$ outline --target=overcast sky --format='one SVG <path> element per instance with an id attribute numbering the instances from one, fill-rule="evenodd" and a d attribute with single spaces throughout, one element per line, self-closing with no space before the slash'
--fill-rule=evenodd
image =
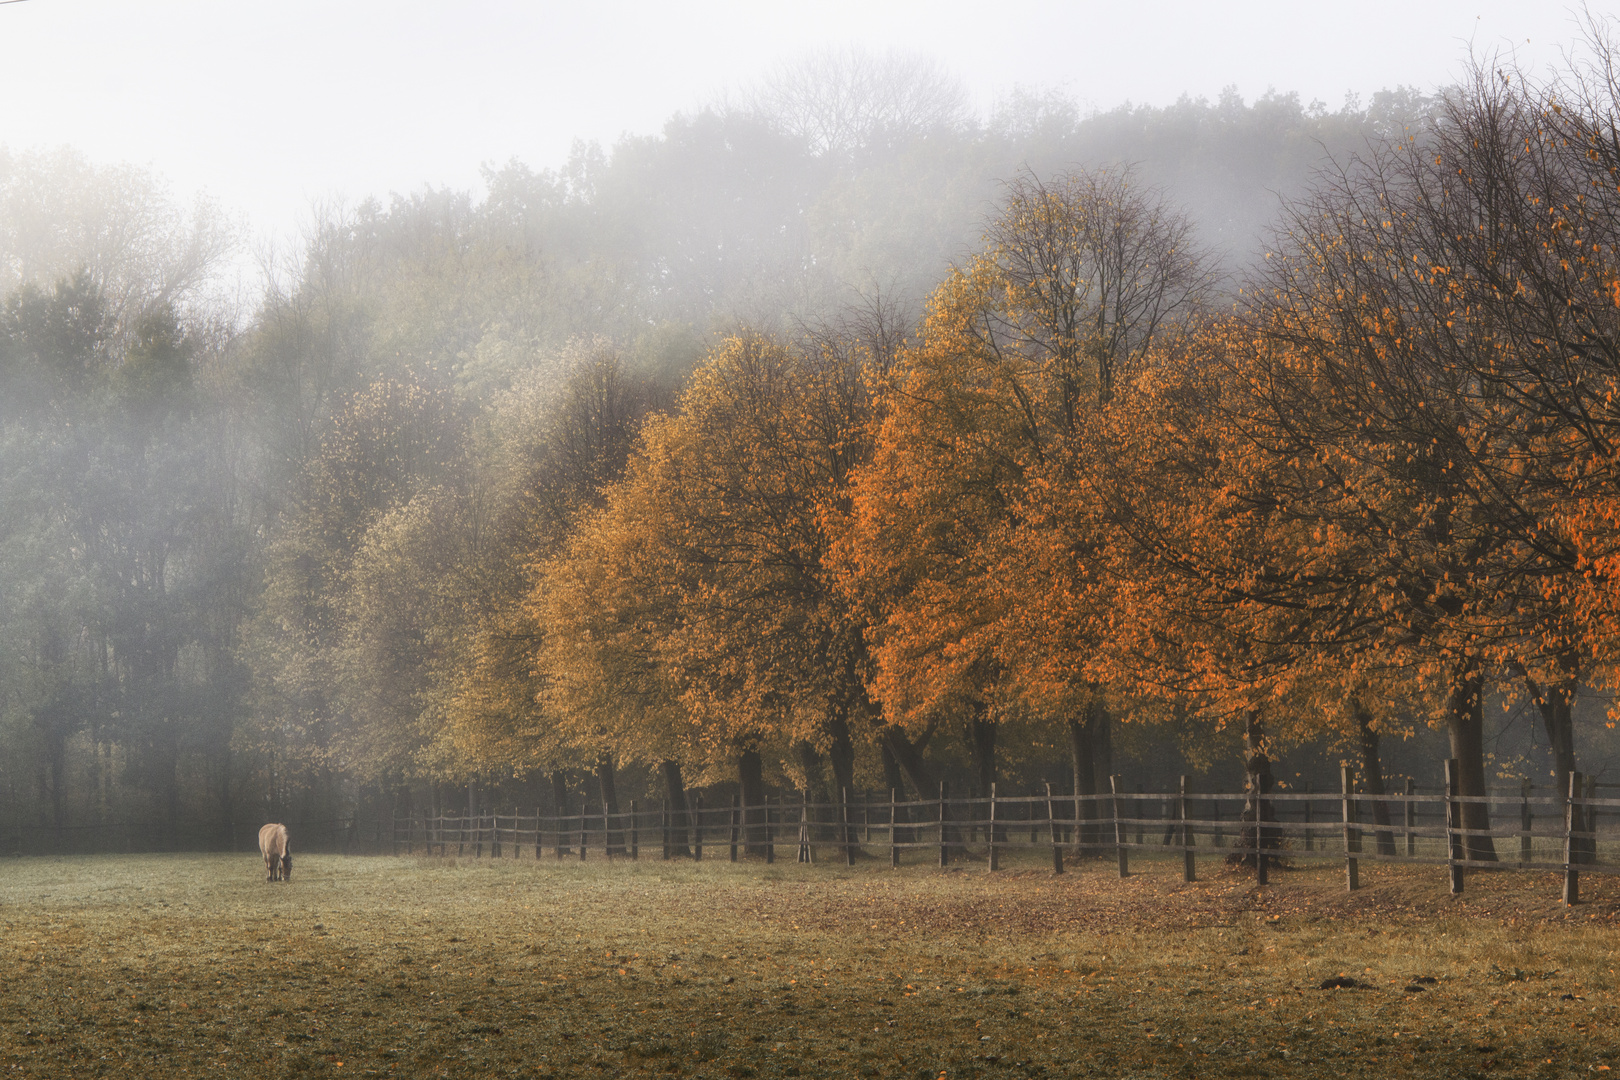
<path id="1" fill-rule="evenodd" d="M 610 144 L 622 133 L 656 133 L 669 115 L 751 82 L 774 63 L 826 44 L 928 52 L 964 78 L 982 108 L 1017 85 L 1061 88 L 1089 107 L 1169 103 L 1183 94 L 1214 97 L 1230 83 L 1248 100 L 1272 88 L 1339 106 L 1348 90 L 1363 95 L 1399 83 L 1430 90 L 1456 77 L 1470 49 L 1516 48 L 1522 61 L 1543 67 L 1578 36 L 1576 9 L 1552 0 L 1357 0 L 1353 3 L 1141 0 L 1134 4 L 852 0 L 845 2 L 552 2 L 316 0 L 24 0 L 0 5 L 0 144 L 17 149 L 71 144 L 99 162 L 128 161 L 152 167 L 183 193 L 205 190 L 261 228 L 288 229 L 314 198 L 363 198 L 431 186 L 477 187 L 480 164 L 518 158 L 537 168 L 561 163 L 576 137 Z M 1614 13 L 1620 0 L 1597 0 L 1593 12 Z"/>

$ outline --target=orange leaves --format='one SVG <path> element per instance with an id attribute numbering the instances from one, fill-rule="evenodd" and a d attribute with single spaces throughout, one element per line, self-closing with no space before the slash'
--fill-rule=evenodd
<path id="1" fill-rule="evenodd" d="M 744 334 L 722 343 L 694 375 L 676 415 L 650 422 L 624 479 L 608 490 L 605 509 L 582 520 L 564 556 L 549 563 L 537 596 L 552 630 L 541 658 L 552 684 L 546 700 L 576 732 L 613 730 L 617 752 L 705 764 L 752 745 L 825 744 L 834 718 L 858 709 L 862 697 L 861 628 L 854 613 L 831 589 L 825 565 L 828 523 L 839 518 L 843 474 L 865 451 L 865 395 L 847 393 L 861 378 L 847 357 L 796 349 L 760 336 Z M 634 621 L 604 619 L 604 612 L 634 612 Z"/>
<path id="2" fill-rule="evenodd" d="M 1081 173 L 1045 185 L 1030 178 L 1013 185 L 1006 211 L 990 229 L 988 251 L 936 291 L 921 340 L 904 355 L 882 404 L 883 422 L 871 464 L 855 474 L 849 528 L 834 548 L 845 593 L 873 607 L 874 688 L 891 722 L 918 723 L 968 702 L 1020 704 L 1046 714 L 1072 712 L 1076 696 L 1106 668 L 1101 647 L 1116 620 L 1109 580 L 1105 505 L 1092 486 L 1108 443 L 1105 434 L 1125 373 L 1144 364 L 1151 350 L 1196 303 L 1201 271 L 1179 235 L 1153 232 L 1171 218 L 1131 194 L 1116 175 Z M 1161 306 L 1103 308 L 1098 299 L 1123 282 L 1174 298 Z M 1125 238 L 1133 263 L 1109 263 L 1099 243 L 1104 237 Z"/>

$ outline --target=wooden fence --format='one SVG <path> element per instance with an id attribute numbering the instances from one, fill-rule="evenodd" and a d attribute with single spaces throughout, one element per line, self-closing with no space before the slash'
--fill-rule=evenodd
<path id="1" fill-rule="evenodd" d="M 977 859 L 996 872 L 1012 851 L 1038 851 L 1058 874 L 1066 857 L 1090 853 L 1114 856 L 1122 877 L 1130 873 L 1131 852 L 1180 853 L 1184 880 L 1195 881 L 1199 858 L 1239 859 L 1253 868 L 1260 884 L 1281 861 L 1326 860 L 1343 862 L 1346 888 L 1358 889 L 1360 863 L 1369 861 L 1445 866 L 1453 894 L 1462 892 L 1467 869 L 1483 868 L 1562 872 L 1565 903 L 1578 902 L 1580 873 L 1620 874 L 1620 824 L 1599 822 L 1620 813 L 1620 798 L 1598 798 L 1593 781 L 1575 773 L 1563 798 L 1535 795 L 1530 786 L 1473 797 L 1457 795 L 1455 763 L 1447 762 L 1447 789 L 1420 794 L 1408 780 L 1404 792 L 1376 795 L 1354 791 L 1346 768 L 1338 793 L 1288 791 L 1195 792 L 1185 776 L 1176 792 L 1129 791 L 1118 776 L 1107 793 L 1079 796 L 1044 793 L 1021 796 L 959 797 L 941 783 L 938 798 L 916 801 L 845 796 L 835 804 L 769 797 L 763 805 L 702 806 L 701 797 L 685 812 L 631 803 L 628 812 L 610 813 L 600 805 L 572 815 L 531 814 L 394 818 L 393 853 L 483 858 L 586 859 L 591 855 L 640 859 L 643 847 L 663 858 L 779 858 L 784 848 L 800 863 L 831 859 L 853 866 L 858 857 L 884 857 L 896 868 L 919 854 L 940 866 Z M 1487 805 L 1492 828 L 1466 828 L 1466 806 Z M 1485 836 L 1493 843 L 1496 859 L 1482 858 Z"/>

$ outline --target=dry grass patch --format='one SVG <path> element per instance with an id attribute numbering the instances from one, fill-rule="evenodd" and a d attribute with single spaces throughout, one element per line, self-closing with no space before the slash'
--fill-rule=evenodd
<path id="1" fill-rule="evenodd" d="M 15 859 L 0 866 L 0 1076 L 189 1075 L 886 1077 L 1565 1076 L 1620 1070 L 1620 1042 L 1615 1036 L 1620 891 L 1592 878 L 1593 902 L 1566 911 L 1548 875 L 1474 875 L 1463 898 L 1446 897 L 1442 870 L 1362 869 L 1368 888 L 1347 896 L 1332 866 L 1283 873 L 1264 891 L 1243 876 L 1206 866 L 1207 882 L 1183 886 L 1167 862 L 1123 881 L 1097 863 L 1059 877 L 1031 869 L 1001 872 L 714 863 L 541 863 L 301 856 L 292 884 L 268 886 L 256 855 Z M 1319 990 L 1327 979 L 1355 982 L 1354 989 Z"/>

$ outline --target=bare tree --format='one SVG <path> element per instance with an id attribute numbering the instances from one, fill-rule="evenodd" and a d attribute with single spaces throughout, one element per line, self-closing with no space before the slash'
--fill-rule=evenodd
<path id="1" fill-rule="evenodd" d="M 1015 303 L 985 312 L 984 331 L 996 352 L 1014 348 L 1079 394 L 1086 384 L 1106 401 L 1117 377 L 1129 371 L 1165 329 L 1197 309 L 1214 288 L 1213 260 L 1195 246 L 1193 221 L 1155 190 L 1136 186 L 1129 167 L 1066 172 L 1045 181 L 1029 172 L 1008 182 L 1004 210 L 988 227 L 986 256 L 997 264 Z"/>
<path id="2" fill-rule="evenodd" d="M 147 314 L 171 307 L 183 310 L 204 296 L 236 242 L 232 229 L 218 207 L 205 199 L 183 208 L 157 177 L 131 165 L 96 166 L 74 150 L 18 154 L 0 150 L 0 292 L 8 293 L 27 282 L 44 287 L 85 269 L 103 296 L 117 339 L 122 340 Z"/>
<path id="3" fill-rule="evenodd" d="M 774 126 L 801 139 L 817 154 L 843 155 L 912 138 L 933 130 L 952 129 L 965 123 L 969 115 L 966 91 L 961 81 L 929 56 L 892 50 L 876 55 L 857 46 L 823 48 L 779 65 L 744 101 L 744 108 L 760 115 Z"/>

